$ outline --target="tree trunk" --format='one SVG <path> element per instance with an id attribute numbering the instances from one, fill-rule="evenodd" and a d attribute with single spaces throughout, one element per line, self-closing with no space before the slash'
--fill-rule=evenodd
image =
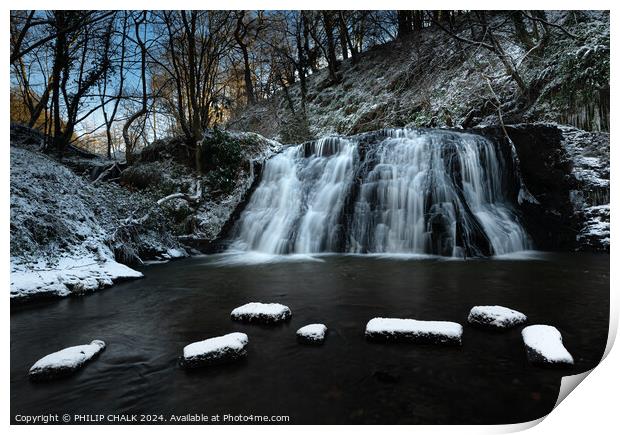
<path id="1" fill-rule="evenodd" d="M 201 113 L 196 92 L 197 81 L 196 72 L 196 24 L 197 16 L 195 11 L 190 12 L 191 16 L 188 22 L 186 11 L 182 11 L 181 13 L 187 35 L 188 43 L 189 94 L 191 110 L 192 140 L 195 150 L 195 168 L 198 172 L 202 172 L 203 168 L 202 161 L 202 147 L 200 143 L 202 139 Z"/>
<path id="2" fill-rule="evenodd" d="M 339 27 L 339 38 L 342 56 L 343 60 L 348 59 L 348 45 L 347 41 L 348 37 L 348 31 L 346 21 L 344 15 L 341 10 L 338 17 Z"/>
<path id="3" fill-rule="evenodd" d="M 337 61 L 335 51 L 334 30 L 333 21 L 331 16 L 331 12 L 327 11 L 323 11 L 323 22 L 326 35 L 327 43 L 327 57 L 328 67 L 330 79 L 334 82 L 338 82 L 337 69 Z"/>
<path id="4" fill-rule="evenodd" d="M 244 38 L 247 32 L 243 20 L 246 12 L 240 12 L 237 18 L 237 26 L 234 33 L 234 38 L 242 52 L 244 64 L 244 78 L 247 103 L 249 105 L 255 104 L 256 101 L 252 79 L 247 43 L 245 45 Z"/>
<path id="5" fill-rule="evenodd" d="M 63 154 L 65 145 L 62 141 L 61 133 L 62 127 L 60 108 L 60 98 L 61 74 L 63 67 L 66 63 L 65 55 L 66 45 L 66 34 L 60 30 L 66 28 L 65 15 L 64 11 L 54 11 L 55 23 L 55 29 L 57 36 L 55 41 L 53 66 L 52 75 L 52 98 L 53 120 L 53 148 L 61 155 Z"/>

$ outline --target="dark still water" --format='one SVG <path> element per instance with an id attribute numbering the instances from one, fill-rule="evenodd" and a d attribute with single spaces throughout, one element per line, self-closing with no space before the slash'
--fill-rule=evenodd
<path id="1" fill-rule="evenodd" d="M 466 261 L 339 256 L 322 257 L 323 261 L 289 262 L 247 265 L 216 265 L 222 257 L 201 257 L 143 268 L 146 278 L 83 297 L 16 309 L 11 314 L 11 414 L 70 413 L 113 414 L 205 414 L 286 415 L 292 423 L 384 423 L 389 424 L 514 423 L 532 420 L 549 413 L 556 401 L 562 376 L 583 372 L 596 366 L 602 356 L 607 339 L 609 304 L 609 256 L 585 254 L 537 254 L 534 259 Z M 466 316 L 473 305 L 501 304 L 525 313 L 530 323 L 554 324 L 563 334 L 565 345 L 575 358 L 575 366 L 567 369 L 544 369 L 528 365 L 519 327 L 506 333 L 491 333 L 466 326 Z M 377 316 L 456 321 L 464 325 L 463 347 L 369 343 L 363 338 L 366 321 Z M 249 335 L 248 356 L 244 362 L 187 373 L 176 362 L 187 343 L 239 330 Z M 38 358 L 68 346 L 87 343 L 100 338 L 109 346 L 99 358 L 71 378 L 43 384 L 30 383 L 25 374 Z M 251 301 L 278 302 L 288 305 L 294 313 L 291 322 L 273 328 L 234 323 L 229 318 L 232 308 Z M 303 346 L 296 343 L 295 331 L 307 323 L 325 322 L 329 329 L 325 345 L 318 347 Z"/>

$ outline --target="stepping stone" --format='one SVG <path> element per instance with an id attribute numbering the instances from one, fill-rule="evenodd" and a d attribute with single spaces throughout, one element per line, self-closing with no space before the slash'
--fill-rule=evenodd
<path id="1" fill-rule="evenodd" d="M 31 379 L 36 380 L 49 380 L 67 376 L 72 374 L 85 365 L 96 356 L 104 350 L 106 346 L 104 342 L 100 340 L 94 340 L 89 344 L 69 347 L 48 355 L 37 361 L 30 369 L 28 374 Z"/>
<path id="2" fill-rule="evenodd" d="M 207 339 L 202 341 L 192 343 L 184 347 L 181 361 L 181 365 L 186 368 L 195 368 L 222 364 L 232 362 L 240 359 L 246 356 L 246 346 L 248 342 L 248 336 L 243 333 L 236 332 L 225 335 Z"/>
<path id="3" fill-rule="evenodd" d="M 468 322 L 472 325 L 484 327 L 491 329 L 507 329 L 526 322 L 527 318 L 523 313 L 501 306 L 495 305 L 493 306 L 474 306 L 470 311 L 468 318 Z"/>
<path id="4" fill-rule="evenodd" d="M 555 327 L 547 325 L 533 325 L 527 327 L 522 330 L 522 336 L 527 352 L 528 359 L 532 364 L 551 365 L 571 365 L 575 363 L 572 356 L 567 350 L 562 343 L 562 335 Z"/>
<path id="5" fill-rule="evenodd" d="M 287 306 L 277 303 L 266 303 L 252 302 L 234 309 L 231 313 L 232 320 L 234 320 L 251 323 L 273 324 L 289 320 L 292 316 L 291 310 Z"/>
<path id="6" fill-rule="evenodd" d="M 298 341 L 305 344 L 322 344 L 324 341 L 327 328 L 324 324 L 310 324 L 301 328 L 296 332 Z"/>
<path id="7" fill-rule="evenodd" d="M 449 344 L 460 345 L 463 329 L 461 325 L 457 323 L 445 321 L 423 321 L 411 319 L 387 318 L 373 318 L 367 323 L 365 334 L 367 339 L 374 341 L 385 341 L 408 342 L 424 344 Z"/>

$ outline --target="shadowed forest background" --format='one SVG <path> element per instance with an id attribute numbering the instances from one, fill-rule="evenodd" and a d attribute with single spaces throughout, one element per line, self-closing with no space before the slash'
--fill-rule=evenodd
<path id="1" fill-rule="evenodd" d="M 328 111 L 332 131 L 351 134 L 389 126 L 472 126 L 487 115 L 502 115 L 510 121 L 556 120 L 590 130 L 609 130 L 608 32 L 598 32 L 609 16 L 589 12 L 501 11 L 152 11 L 12 11 L 11 16 L 11 118 L 46 133 L 46 150 L 61 153 L 70 144 L 105 155 L 131 160 L 138 151 L 159 137 L 182 136 L 197 170 L 206 170 L 212 165 L 199 144 L 206 128 L 225 126 L 277 136 L 282 142 L 301 142 L 326 131 L 323 117 Z M 447 72 L 464 95 L 459 97 L 444 80 L 442 93 L 435 92 L 433 80 Z M 380 65 L 383 72 L 379 77 L 372 68 Z"/>

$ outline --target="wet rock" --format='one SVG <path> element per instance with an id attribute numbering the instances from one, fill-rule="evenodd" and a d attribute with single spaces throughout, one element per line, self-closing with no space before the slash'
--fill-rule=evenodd
<path id="1" fill-rule="evenodd" d="M 273 324 L 283 322 L 290 319 L 292 316 L 291 310 L 287 306 L 277 303 L 266 303 L 252 302 L 236 308 L 231 313 L 232 320 L 252 323 Z"/>
<path id="2" fill-rule="evenodd" d="M 365 335 L 367 339 L 372 341 L 401 342 L 409 342 L 423 344 L 447 344 L 460 345 L 463 329 L 461 325 L 457 323 L 445 321 L 423 321 L 411 319 L 387 318 L 374 318 L 367 323 Z"/>
<path id="3" fill-rule="evenodd" d="M 235 361 L 245 357 L 247 353 L 246 348 L 248 341 L 248 335 L 236 332 L 222 336 L 210 338 L 202 341 L 192 343 L 184 347 L 180 363 L 184 368 L 196 368 L 222 364 Z"/>
<path id="4" fill-rule="evenodd" d="M 36 381 L 45 380 L 49 380 L 67 376 L 72 374 L 78 370 L 94 358 L 105 349 L 106 345 L 102 340 L 94 340 L 89 344 L 69 347 L 48 355 L 37 361 L 30 369 L 28 374 L 31 379 Z"/>

